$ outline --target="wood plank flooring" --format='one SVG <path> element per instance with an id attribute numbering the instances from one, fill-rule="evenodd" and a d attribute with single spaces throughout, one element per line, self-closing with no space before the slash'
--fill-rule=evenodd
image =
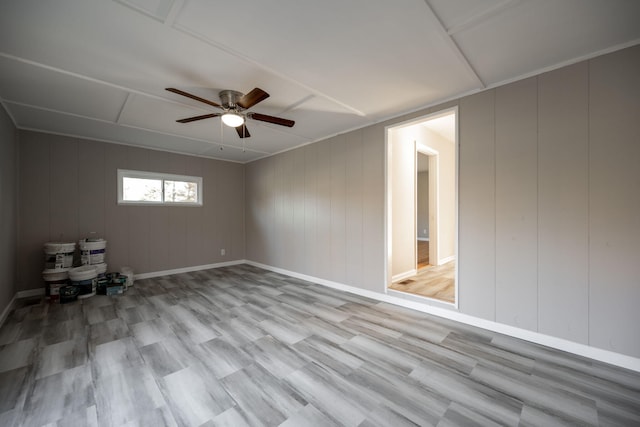
<path id="1" fill-rule="evenodd" d="M 417 240 L 417 270 L 430 266 L 429 259 L 429 241 Z"/>
<path id="2" fill-rule="evenodd" d="M 246 265 L 241 265 L 140 281 L 123 296 L 98 296 L 65 305 L 49 305 L 36 299 L 21 300 L 0 330 L 0 426 L 319 426 L 500 425 L 523 426 L 580 425 L 640 425 L 640 374 L 400 307 L 352 295 Z"/>
<path id="3" fill-rule="evenodd" d="M 397 282 L 392 283 L 388 288 L 395 290 L 435 299 L 450 303 L 455 303 L 455 261 L 451 261 L 447 263 L 439 266 L 428 266 L 419 270 L 416 275 Z"/>

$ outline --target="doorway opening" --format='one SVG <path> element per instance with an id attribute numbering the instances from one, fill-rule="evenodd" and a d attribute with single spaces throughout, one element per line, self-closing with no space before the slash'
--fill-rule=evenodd
<path id="1" fill-rule="evenodd" d="M 387 288 L 388 292 L 399 292 L 457 306 L 457 107 L 387 128 Z"/>

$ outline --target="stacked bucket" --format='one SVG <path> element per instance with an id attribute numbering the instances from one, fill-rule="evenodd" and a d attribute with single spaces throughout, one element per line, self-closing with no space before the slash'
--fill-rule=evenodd
<path id="1" fill-rule="evenodd" d="M 42 274 L 45 282 L 45 295 L 53 303 L 59 302 L 63 303 L 90 297 L 96 294 L 98 280 L 105 277 L 107 269 L 105 261 L 106 247 L 106 241 L 102 239 L 88 238 L 79 241 L 80 255 L 80 267 L 73 268 L 76 243 L 51 242 L 44 245 L 45 261 L 45 269 Z"/>
<path id="2" fill-rule="evenodd" d="M 75 249 L 75 243 L 53 242 L 44 244 L 45 262 L 45 268 L 42 273 L 46 286 L 45 293 L 47 298 L 52 302 L 60 302 L 60 289 L 67 284 L 69 277 L 69 273 L 73 264 Z"/>
<path id="3" fill-rule="evenodd" d="M 77 287 L 79 291 L 78 296 L 79 299 L 87 298 L 96 294 L 97 286 L 100 279 L 105 277 L 107 269 L 107 264 L 105 263 L 106 247 L 107 242 L 103 239 L 95 238 L 88 238 L 79 241 L 81 266 L 73 269 L 69 273 L 72 285 Z"/>

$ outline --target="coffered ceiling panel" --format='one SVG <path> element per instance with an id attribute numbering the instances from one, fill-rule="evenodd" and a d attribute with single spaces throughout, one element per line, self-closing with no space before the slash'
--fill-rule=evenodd
<path id="1" fill-rule="evenodd" d="M 74 76 L 6 57 L 0 57 L 0 67 L 2 74 L 0 81 L 0 92 L 5 100 L 11 102 L 37 106 L 44 109 L 48 109 L 105 120 L 115 121 L 127 97 L 127 92 L 117 88 Z"/>
<path id="2" fill-rule="evenodd" d="M 354 112 L 381 118 L 397 111 L 413 109 L 431 100 L 446 97 L 454 87 L 458 90 L 467 90 L 477 87 L 478 83 L 461 60 L 446 42 L 447 36 L 423 1 L 399 0 L 392 2 L 357 0 L 346 2 L 339 0 L 291 0 L 278 2 L 278 8 L 267 2 L 212 2 L 203 0 L 187 2 L 175 21 L 177 26 L 242 54 L 296 82 L 313 89 L 315 93 L 352 108 Z M 237 19 L 211 21 L 210 16 L 237 17 Z"/>
<path id="3" fill-rule="evenodd" d="M 546 68 L 583 57 L 594 51 L 598 51 L 633 40 L 637 41 L 640 34 L 640 2 L 633 1 L 570 0 L 548 1 L 520 1 L 479 22 L 477 26 L 469 27 L 455 34 L 454 38 L 466 56 L 473 65 L 485 83 L 492 84 Z"/>
<path id="4" fill-rule="evenodd" d="M 24 0 L 0 2 L 0 104 L 7 110 L 16 127 L 168 151 L 245 162 L 394 117 L 544 70 L 640 42 L 640 2 L 623 0 L 351 0 L 282 0 L 275 2 L 252 0 L 217 2 L 206 0 Z M 165 90 L 170 86 L 220 104 L 219 92 L 228 89 L 246 93 L 257 87 L 271 95 L 248 110 L 296 121 L 292 128 L 248 120 L 251 138 L 239 139 L 234 129 L 221 126 L 219 117 L 181 125 L 174 120 L 223 110 Z"/>

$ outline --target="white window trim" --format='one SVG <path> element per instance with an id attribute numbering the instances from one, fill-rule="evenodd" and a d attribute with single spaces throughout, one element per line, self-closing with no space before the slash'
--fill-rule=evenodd
<path id="1" fill-rule="evenodd" d="M 202 177 L 191 176 L 141 171 L 132 170 L 118 169 L 117 172 L 117 201 L 118 205 L 130 205 L 153 206 L 203 206 L 203 181 Z M 163 200 L 164 198 L 164 180 L 175 181 L 181 181 L 196 182 L 198 191 L 197 197 L 198 203 L 188 202 L 175 202 L 155 201 L 129 201 L 123 200 L 123 178 L 128 178 L 151 179 L 162 180 Z"/>

